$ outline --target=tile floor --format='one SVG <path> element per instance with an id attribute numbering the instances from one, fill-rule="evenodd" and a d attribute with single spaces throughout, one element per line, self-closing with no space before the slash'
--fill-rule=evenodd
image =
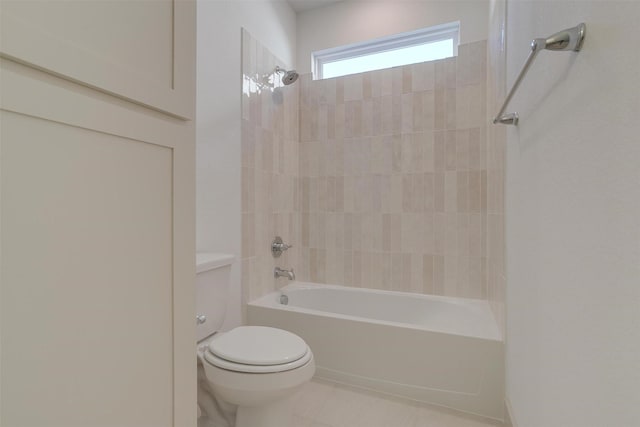
<path id="1" fill-rule="evenodd" d="M 462 415 L 449 410 L 409 403 L 398 399 L 384 397 L 366 391 L 317 380 L 313 380 L 297 396 L 298 401 L 292 427 L 493 427 L 503 425 L 499 423 L 494 423 L 469 416 Z"/>

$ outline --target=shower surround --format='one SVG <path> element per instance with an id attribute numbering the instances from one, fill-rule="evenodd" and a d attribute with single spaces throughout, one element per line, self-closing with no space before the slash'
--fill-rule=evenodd
<path id="1" fill-rule="evenodd" d="M 320 377 L 501 420 L 504 397 L 503 385 L 504 229 L 504 132 L 487 128 L 489 111 L 501 95 L 501 46 L 493 44 L 488 65 L 486 41 L 459 46 L 459 57 L 313 82 L 309 74 L 287 88 L 264 77 L 281 63 L 247 33 L 243 32 L 242 173 L 242 279 L 244 322 L 293 330 L 313 346 Z M 388 324 L 376 318 L 353 320 L 361 309 L 382 308 L 381 316 L 399 314 L 400 318 L 443 320 L 441 307 L 422 305 L 412 313 L 417 301 L 441 298 L 388 291 L 443 295 L 452 307 L 482 306 L 492 336 L 477 336 L 461 330 L 431 332 L 395 319 Z M 274 279 L 273 267 L 295 268 L 298 279 L 313 292 L 313 304 L 336 303 L 345 310 L 333 315 L 311 308 L 311 312 L 278 304 L 286 278 Z M 271 256 L 270 242 L 276 234 L 295 246 L 276 259 Z M 355 344 L 337 350 L 317 337 L 326 337 L 325 330 L 340 331 L 338 341 Z M 456 325 L 466 317 L 458 313 L 443 324 Z M 338 292 L 324 297 L 316 293 L 328 289 Z M 428 365 L 426 377 L 413 375 Z M 400 361 L 381 370 L 380 366 L 391 360 Z M 488 300 L 473 302 L 450 296 Z M 424 344 L 405 351 L 418 340 Z M 360 289 L 348 291 L 350 286 L 383 290 Z M 356 349 L 375 356 L 364 358 Z M 354 296 L 349 305 L 345 294 Z M 392 310 L 393 302 L 404 301 Z"/>
<path id="2" fill-rule="evenodd" d="M 498 169 L 495 150 L 487 148 L 487 41 L 461 45 L 457 57 L 330 79 L 313 81 L 311 75 L 304 75 L 293 85 L 284 87 L 277 79 L 276 89 L 264 87 L 264 76 L 281 63 L 264 47 L 243 30 L 242 179 L 242 283 L 244 304 L 284 285 L 286 280 L 273 278 L 273 267 L 295 268 L 298 279 L 310 282 L 482 299 L 500 294 L 488 281 L 488 243 L 494 242 L 491 270 L 495 279 L 502 254 L 496 255 L 502 218 L 498 206 L 500 189 L 488 189 L 488 178 L 496 185 L 500 174 L 488 172 L 488 166 Z M 295 246 L 275 261 L 268 249 L 275 234 Z M 497 216 L 488 217 L 490 203 Z"/>
<path id="3" fill-rule="evenodd" d="M 313 82 L 310 75 L 302 76 L 300 99 L 300 145 L 301 247 L 299 277 L 312 282 L 473 298 L 487 298 L 486 250 L 487 210 L 486 89 L 486 41 L 459 46 L 458 57 Z"/>
<path id="4" fill-rule="evenodd" d="M 487 129 L 487 272 L 487 297 L 499 327 L 504 337 L 505 331 L 506 264 L 505 259 L 505 181 L 506 159 L 506 126 L 496 126 L 490 125 Z M 487 106 L 489 115 L 496 114 L 506 96 L 506 0 L 496 0 L 492 2 L 487 50 Z"/>
<path id="5" fill-rule="evenodd" d="M 299 243 L 298 160 L 298 106 L 299 90 L 297 84 L 286 86 L 282 84 L 279 76 L 272 73 L 277 65 L 284 68 L 284 64 L 244 29 L 242 35 L 242 68 L 243 72 L 241 162 L 242 168 L 241 199 L 242 219 L 242 247 L 241 256 L 243 313 L 247 302 L 276 289 L 276 281 L 273 275 L 275 265 L 287 269 L 299 265 L 297 258 Z M 287 243 L 293 244 L 294 248 L 287 251 L 278 259 L 273 258 L 269 249 L 276 234 L 282 236 Z"/>

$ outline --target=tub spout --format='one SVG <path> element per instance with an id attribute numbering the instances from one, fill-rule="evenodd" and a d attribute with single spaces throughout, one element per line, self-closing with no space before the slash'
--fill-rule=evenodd
<path id="1" fill-rule="evenodd" d="M 290 270 L 285 270 L 278 267 L 275 267 L 274 272 L 274 277 L 277 278 L 282 277 L 286 277 L 291 281 L 295 280 L 295 274 L 293 268 Z"/>

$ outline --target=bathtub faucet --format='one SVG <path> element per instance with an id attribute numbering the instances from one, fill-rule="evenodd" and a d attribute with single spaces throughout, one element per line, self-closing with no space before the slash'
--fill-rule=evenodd
<path id="1" fill-rule="evenodd" d="M 293 268 L 290 270 L 285 270 L 278 267 L 275 267 L 274 272 L 274 277 L 277 278 L 282 277 L 286 277 L 291 281 L 295 280 L 295 274 Z"/>

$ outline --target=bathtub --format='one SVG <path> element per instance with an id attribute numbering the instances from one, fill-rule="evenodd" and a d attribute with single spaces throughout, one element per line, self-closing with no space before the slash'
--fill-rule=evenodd
<path id="1" fill-rule="evenodd" d="M 301 336 L 311 347 L 317 364 L 316 377 L 421 402 L 439 405 L 485 417 L 502 420 L 504 400 L 504 365 L 503 344 L 497 325 L 486 301 L 297 282 L 249 303 L 247 309 L 248 324 L 270 326 L 288 330 Z M 286 306 L 280 300 L 288 300 Z"/>

